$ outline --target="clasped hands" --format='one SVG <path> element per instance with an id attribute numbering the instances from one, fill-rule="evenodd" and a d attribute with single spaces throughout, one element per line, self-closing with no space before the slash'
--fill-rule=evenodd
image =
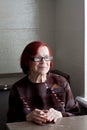
<path id="1" fill-rule="evenodd" d="M 62 113 L 61 112 L 54 109 L 55 108 L 50 108 L 49 110 L 45 110 L 35 109 L 30 113 L 26 115 L 26 120 L 28 121 L 32 121 L 36 123 L 41 125 L 48 122 L 54 122 L 54 123 L 58 120 L 56 119 L 62 118 Z"/>

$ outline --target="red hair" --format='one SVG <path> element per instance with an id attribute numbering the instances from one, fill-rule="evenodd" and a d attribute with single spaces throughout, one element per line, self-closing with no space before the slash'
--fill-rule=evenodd
<path id="1" fill-rule="evenodd" d="M 48 45 L 40 41 L 34 41 L 30 43 L 29 43 L 24 49 L 21 56 L 20 65 L 24 73 L 27 74 L 29 71 L 29 64 L 30 58 L 31 56 L 35 56 L 37 54 L 39 47 L 44 46 L 46 46 L 47 47 L 49 52 L 50 56 L 52 56 L 52 52 L 48 46 L 47 46 Z M 53 62 L 51 61 L 50 67 L 54 66 L 53 65 Z"/>

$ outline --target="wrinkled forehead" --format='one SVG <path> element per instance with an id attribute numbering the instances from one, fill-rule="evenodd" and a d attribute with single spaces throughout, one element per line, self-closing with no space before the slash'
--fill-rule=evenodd
<path id="1" fill-rule="evenodd" d="M 51 55 L 49 53 L 49 52 L 48 48 L 46 46 L 42 46 L 40 47 L 39 47 L 36 55 L 47 56 Z"/>

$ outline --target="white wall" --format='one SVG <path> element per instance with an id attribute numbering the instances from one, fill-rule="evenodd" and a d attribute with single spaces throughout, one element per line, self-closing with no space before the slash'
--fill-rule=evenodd
<path id="1" fill-rule="evenodd" d="M 55 10 L 55 1 L 51 0 L 4 0 L 0 0 L 0 73 L 8 73 L 19 72 L 21 71 L 19 63 L 21 53 L 25 46 L 30 42 L 34 40 L 39 40 L 49 43 L 54 52 L 55 48 L 55 15 L 56 17 Z"/>
<path id="2" fill-rule="evenodd" d="M 85 23 L 84 21 L 85 25 L 85 59 L 84 57 L 85 61 L 85 73 L 84 71 L 85 75 L 85 79 L 84 77 L 85 81 L 85 86 L 84 84 L 85 88 L 85 97 L 87 101 L 87 0 L 83 0 L 85 1 L 84 4 L 85 2 L 84 6 L 85 10 L 84 8 L 85 12 L 84 15 L 85 13 Z"/>
<path id="3" fill-rule="evenodd" d="M 84 0 L 57 0 L 56 13 L 56 49 L 56 67 L 65 72 L 69 73 L 71 78 L 71 85 L 74 95 L 79 95 L 83 96 L 84 94 L 84 9 L 83 4 L 84 6 Z"/>

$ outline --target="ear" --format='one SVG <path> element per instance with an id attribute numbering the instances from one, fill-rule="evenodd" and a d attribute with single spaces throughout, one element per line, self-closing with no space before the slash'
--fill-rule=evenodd
<path id="1" fill-rule="evenodd" d="M 50 64 L 50 69 L 54 68 L 53 67 L 53 61 L 51 61 Z"/>

